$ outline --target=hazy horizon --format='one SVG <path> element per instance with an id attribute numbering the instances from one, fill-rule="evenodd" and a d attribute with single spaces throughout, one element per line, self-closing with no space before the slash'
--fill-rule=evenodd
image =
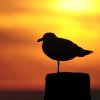
<path id="1" fill-rule="evenodd" d="M 34 91 L 30 90 L 32 91 L 2 91 L 4 92 L 0 91 L 0 100 L 44 100 L 45 91 Z M 100 100 L 100 90 L 92 90 L 91 93 L 91 100 Z"/>

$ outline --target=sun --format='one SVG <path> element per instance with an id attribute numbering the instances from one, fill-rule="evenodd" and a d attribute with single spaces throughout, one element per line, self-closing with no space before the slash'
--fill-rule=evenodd
<path id="1" fill-rule="evenodd" d="M 53 3 L 52 4 L 52 8 L 56 9 L 54 10 L 63 11 L 75 11 L 73 12 L 77 11 L 75 12 L 81 11 L 85 11 L 91 9 L 91 4 L 92 0 L 56 0 L 52 1 Z"/>

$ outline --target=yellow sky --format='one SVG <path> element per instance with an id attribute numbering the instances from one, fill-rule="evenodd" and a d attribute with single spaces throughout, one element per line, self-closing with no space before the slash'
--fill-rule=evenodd
<path id="1" fill-rule="evenodd" d="M 100 31 L 100 6 L 99 8 L 100 1 L 98 0 L 47 0 L 49 1 L 43 0 L 0 0 L 0 89 L 44 89 L 44 85 L 45 77 L 47 73 L 52 73 L 57 71 L 57 66 L 56 61 L 54 61 L 44 55 L 41 48 L 41 43 L 37 43 L 37 39 L 43 36 L 44 33 L 49 31 L 53 32 L 58 36 L 64 38 L 69 39 L 76 43 L 80 46 L 86 49 L 89 49 L 94 51 L 94 53 L 90 55 L 83 58 L 76 58 L 71 61 L 65 62 L 61 62 L 61 66 L 60 69 L 61 71 L 86 72 L 90 74 L 91 78 L 91 88 L 100 88 L 100 77 L 99 79 L 100 73 L 100 65 L 99 61 L 100 57 L 100 49 L 99 45 Z"/>

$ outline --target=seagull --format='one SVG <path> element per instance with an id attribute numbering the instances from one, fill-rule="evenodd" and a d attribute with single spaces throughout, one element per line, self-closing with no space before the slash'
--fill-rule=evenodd
<path id="1" fill-rule="evenodd" d="M 48 32 L 44 34 L 42 38 L 41 38 L 36 41 L 39 42 L 43 41 L 42 45 L 42 49 L 45 54 L 52 59 L 57 61 L 58 67 L 58 71 L 57 71 L 59 74 L 60 70 L 59 72 L 60 61 L 65 61 L 70 60 L 76 57 L 84 57 L 84 56 L 92 53 L 94 51 L 86 50 L 80 47 L 76 44 L 71 41 L 70 40 L 57 37 L 54 33 L 50 32 Z"/>

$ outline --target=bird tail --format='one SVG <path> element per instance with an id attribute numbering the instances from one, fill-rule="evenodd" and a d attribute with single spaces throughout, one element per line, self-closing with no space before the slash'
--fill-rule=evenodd
<path id="1" fill-rule="evenodd" d="M 81 53 L 77 56 L 82 57 L 88 55 L 92 53 L 93 53 L 93 51 L 87 50 L 82 50 L 84 51 L 80 52 Z"/>

